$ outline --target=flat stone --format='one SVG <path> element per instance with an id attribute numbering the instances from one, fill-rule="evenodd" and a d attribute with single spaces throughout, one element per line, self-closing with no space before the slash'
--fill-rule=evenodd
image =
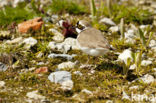
<path id="1" fill-rule="evenodd" d="M 80 91 L 89 95 L 93 95 L 94 94 L 90 91 L 86 89 L 82 89 L 84 90 Z"/>
<path id="2" fill-rule="evenodd" d="M 4 81 L 0 81 L 0 88 L 5 86 L 5 82 Z"/>
<path id="3" fill-rule="evenodd" d="M 49 48 L 53 50 L 57 50 L 61 52 L 66 53 L 70 50 L 71 50 L 71 46 L 70 45 L 66 45 L 62 43 L 50 42 L 48 46 Z"/>
<path id="4" fill-rule="evenodd" d="M 18 25 L 18 31 L 21 33 L 27 33 L 30 29 L 34 31 L 35 31 L 39 30 L 44 22 L 43 22 L 41 17 L 37 17 L 37 18 L 23 22 L 19 24 Z"/>
<path id="5" fill-rule="evenodd" d="M 132 81 L 132 83 L 137 81 L 141 81 L 147 84 L 149 84 L 155 82 L 155 80 L 153 76 L 148 74 L 145 75 Z"/>
<path id="6" fill-rule="evenodd" d="M 48 58 L 64 58 L 68 60 L 72 60 L 76 55 L 74 54 L 70 55 L 66 54 L 58 54 L 52 53 L 48 55 Z"/>
<path id="7" fill-rule="evenodd" d="M 73 87 L 73 81 L 71 80 L 67 80 L 61 83 L 61 88 L 64 90 L 71 90 Z"/>
<path id="8" fill-rule="evenodd" d="M 54 72 L 49 75 L 48 78 L 51 82 L 63 84 L 62 83 L 68 80 L 71 80 L 71 73 L 66 71 L 56 71 L 58 72 Z"/>
<path id="9" fill-rule="evenodd" d="M 55 29 L 52 28 L 48 30 L 54 34 L 53 39 L 55 42 L 63 42 L 64 41 L 64 37 L 62 33 L 61 33 Z"/>
<path id="10" fill-rule="evenodd" d="M 126 41 L 126 43 L 132 43 L 132 44 L 136 43 L 136 38 L 135 31 L 133 29 L 129 29 L 128 31 L 124 33 Z"/>
<path id="11" fill-rule="evenodd" d="M 147 66 L 152 64 L 152 61 L 148 60 L 143 60 L 141 63 L 142 66 Z"/>
<path id="12" fill-rule="evenodd" d="M 139 89 L 139 86 L 132 86 L 128 89 L 132 90 L 135 89 Z"/>
<path id="13" fill-rule="evenodd" d="M 123 99 L 130 100 L 130 97 L 125 93 L 127 92 L 123 91 L 122 98 Z"/>
<path id="14" fill-rule="evenodd" d="M 71 69 L 75 67 L 75 63 L 74 63 L 70 61 L 66 62 L 64 62 L 58 65 L 58 69 L 60 70 L 64 68 L 70 68 Z"/>
<path id="15" fill-rule="evenodd" d="M 136 65 L 134 64 L 130 66 L 129 70 L 134 70 L 136 67 Z"/>
<path id="16" fill-rule="evenodd" d="M 149 44 L 149 47 L 153 48 L 151 47 L 156 47 L 156 40 L 151 40 Z"/>
<path id="17" fill-rule="evenodd" d="M 33 92 L 29 92 L 25 95 L 28 96 L 26 97 L 37 100 L 45 99 L 45 97 L 41 95 L 38 94 L 38 91 L 31 91 Z"/>
<path id="18" fill-rule="evenodd" d="M 151 75 L 147 74 L 142 77 L 138 79 L 141 80 L 145 83 L 149 84 L 155 81 L 154 77 Z"/>
<path id="19" fill-rule="evenodd" d="M 63 53 L 67 53 L 68 51 L 72 49 L 73 50 L 80 50 L 80 48 L 78 44 L 76 39 L 72 38 L 67 38 L 63 41 L 65 42 L 60 43 L 52 42 L 49 43 L 48 47 L 53 50 L 57 50 L 63 52 Z"/>
<path id="20" fill-rule="evenodd" d="M 131 54 L 132 56 L 132 51 L 128 49 L 127 49 L 122 52 L 124 53 L 121 53 L 118 57 L 119 62 L 120 61 L 124 61 L 125 64 L 127 64 L 127 60 L 129 57 L 132 61 L 132 57 Z"/>
<path id="21" fill-rule="evenodd" d="M 0 62 L 0 71 L 6 71 L 8 68 L 8 66 Z"/>
<path id="22" fill-rule="evenodd" d="M 119 27 L 117 26 L 113 26 L 109 28 L 109 32 L 110 31 L 113 33 L 119 32 Z"/>
<path id="23" fill-rule="evenodd" d="M 83 75 L 80 71 L 76 71 L 72 73 L 76 74 L 74 75 L 78 75 L 82 76 Z"/>
<path id="24" fill-rule="evenodd" d="M 79 44 L 78 44 L 76 39 L 72 38 L 69 37 L 68 39 L 67 37 L 63 43 L 65 45 L 70 45 L 73 51 L 74 50 L 80 50 Z"/>
<path id="25" fill-rule="evenodd" d="M 16 38 L 12 40 L 7 40 L 6 43 L 10 44 L 14 44 L 21 43 L 23 39 L 22 37 L 17 37 L 19 38 Z"/>
<path id="26" fill-rule="evenodd" d="M 25 43 L 25 47 L 28 48 L 28 49 L 36 44 L 37 44 L 37 40 L 31 37 L 24 39 L 22 43 Z"/>
<path id="27" fill-rule="evenodd" d="M 99 23 L 103 23 L 107 25 L 113 26 L 117 25 L 109 18 L 102 18 L 99 22 Z"/>

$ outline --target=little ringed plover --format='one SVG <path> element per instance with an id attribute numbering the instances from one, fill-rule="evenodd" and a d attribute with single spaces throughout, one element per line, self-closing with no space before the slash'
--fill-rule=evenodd
<path id="1" fill-rule="evenodd" d="M 109 44 L 109 43 L 100 30 L 98 30 L 92 27 L 91 26 L 88 22 L 84 20 L 79 20 L 81 21 L 77 22 L 76 31 L 78 32 L 77 41 L 80 47 L 80 48 L 83 52 L 92 56 L 102 56 L 108 53 L 110 49 L 111 50 L 112 49 Z"/>

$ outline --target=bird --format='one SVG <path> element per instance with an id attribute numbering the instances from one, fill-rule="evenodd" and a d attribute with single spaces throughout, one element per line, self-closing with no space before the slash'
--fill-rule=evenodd
<path id="1" fill-rule="evenodd" d="M 92 27 L 91 24 L 88 24 L 90 23 L 84 20 L 81 20 L 77 22 L 76 26 L 76 30 L 78 34 L 77 38 L 77 42 L 79 46 L 79 47 L 83 52 L 87 54 L 95 57 L 98 56 L 102 56 L 106 54 L 111 50 L 112 50 L 112 47 L 110 45 L 108 41 L 104 36 L 101 31 L 97 29 Z"/>

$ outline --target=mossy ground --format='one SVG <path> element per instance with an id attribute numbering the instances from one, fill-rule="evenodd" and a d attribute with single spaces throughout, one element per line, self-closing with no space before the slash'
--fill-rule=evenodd
<path id="1" fill-rule="evenodd" d="M 0 60 L 10 66 L 14 64 L 18 61 L 15 68 L 11 67 L 5 72 L 0 72 L 0 81 L 5 81 L 6 85 L 0 89 L 0 101 L 8 103 L 12 102 L 17 103 L 22 101 L 22 103 L 27 102 L 26 93 L 31 91 L 38 90 L 40 94 L 44 96 L 51 102 L 58 100 L 61 102 L 84 102 L 88 103 L 92 102 L 99 103 L 104 103 L 108 100 L 112 100 L 116 103 L 131 103 L 131 101 L 126 100 L 122 101 L 122 97 L 123 89 L 130 96 L 132 92 L 135 93 L 137 92 L 128 88 L 131 86 L 139 85 L 140 87 L 137 93 L 142 93 L 148 89 L 147 95 L 154 94 L 156 90 L 156 84 L 152 83 L 150 85 L 139 82 L 128 84 L 133 80 L 137 78 L 135 71 L 129 71 L 127 76 L 125 77 L 122 72 L 122 66 L 114 62 L 118 57 L 118 55 L 111 53 L 107 55 L 100 57 L 96 57 L 89 56 L 90 58 L 88 62 L 88 55 L 85 54 L 78 50 L 72 50 L 67 53 L 70 54 L 78 54 L 72 61 L 80 61 L 75 67 L 71 69 L 67 68 L 63 69 L 72 73 L 72 75 L 72 79 L 74 83 L 74 88 L 70 91 L 64 91 L 61 89 L 59 84 L 55 84 L 50 82 L 47 77 L 52 72 L 54 72 L 57 67 L 57 65 L 68 60 L 58 58 L 54 59 L 50 59 L 46 56 L 52 52 L 59 53 L 58 51 L 52 51 L 47 48 L 48 41 L 52 41 L 53 34 L 50 34 L 46 28 L 42 29 L 43 30 L 32 33 L 32 32 L 28 33 L 31 35 L 22 35 L 23 37 L 27 37 L 31 36 L 35 38 L 40 42 L 29 50 L 24 49 L 23 45 L 6 45 L 2 45 L 5 40 L 1 42 L 0 50 L 0 54 L 7 53 L 8 57 L 1 57 Z M 139 24 L 148 23 L 146 21 L 152 14 L 141 9 L 138 10 L 137 7 L 130 8 L 123 6 L 119 6 L 115 5 L 112 10 L 115 10 L 112 15 L 113 21 L 114 19 L 117 24 L 121 18 L 124 17 L 126 18 L 126 23 L 133 23 Z M 6 7 L 6 17 L 2 16 L 2 9 L 0 12 L 0 26 L 3 29 L 7 29 L 6 26 L 15 21 L 17 23 L 31 18 L 36 15 L 41 15 L 37 13 L 34 14 L 35 10 L 31 12 L 21 12 L 20 8 L 15 8 L 16 12 L 8 10 L 11 8 Z M 83 9 L 85 6 L 72 5 L 73 2 L 66 6 L 63 2 L 62 4 L 57 3 L 57 5 L 63 5 L 66 9 L 61 8 L 57 8 L 51 7 L 52 3 L 48 8 L 43 8 L 46 10 L 50 8 L 53 13 L 58 13 L 59 15 L 63 15 L 66 13 L 74 14 L 74 18 L 77 20 L 81 19 L 85 16 L 88 20 L 88 13 L 87 9 Z M 121 52 L 125 49 L 130 48 L 134 51 L 140 50 L 140 44 L 139 40 L 135 45 L 133 44 L 123 43 L 117 39 L 121 36 L 119 33 L 110 36 L 108 34 L 107 37 L 111 44 L 116 48 L 116 52 Z M 45 74 L 41 75 L 35 74 L 34 71 L 29 71 L 28 69 L 33 67 L 37 68 L 43 66 L 48 66 L 49 72 Z M 153 62 L 153 64 L 149 66 L 141 68 L 140 72 L 142 75 L 153 72 L 151 68 L 155 68 L 156 62 Z M 108 31 L 107 26 L 92 22 L 93 26 L 107 33 Z M 80 68 L 79 66 L 86 63 L 96 65 L 96 67 L 88 68 Z M 89 95 L 81 92 L 84 88 L 93 92 L 93 95 Z M 101 10 L 105 11 L 100 14 L 101 15 L 109 16 L 106 8 L 101 8 Z M 80 71 L 83 75 L 81 76 L 73 74 L 74 71 Z M 43 57 L 37 57 L 36 55 L 41 52 L 43 53 Z M 40 62 L 44 62 L 46 64 L 40 66 L 36 65 Z M 153 57 L 154 53 L 146 53 L 151 57 Z M 19 34 L 15 32 L 14 36 L 19 38 Z M 16 17 L 12 17 L 11 13 L 14 13 Z M 95 74 L 90 72 L 95 69 Z M 142 17 L 142 13 L 147 15 Z M 127 14 L 126 10 L 131 12 Z M 72 97 L 77 94 L 76 98 Z M 55 0 L 55 2 L 61 2 L 56 0 Z M 35 99 L 34 102 L 38 102 Z M 3 61 L 2 58 L 6 59 Z M 71 5 L 72 7 L 68 9 Z M 54 25 L 53 23 L 49 25 Z"/>

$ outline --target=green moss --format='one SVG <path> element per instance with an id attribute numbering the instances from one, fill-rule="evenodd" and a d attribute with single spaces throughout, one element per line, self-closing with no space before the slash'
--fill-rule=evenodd
<path id="1" fill-rule="evenodd" d="M 0 10 L 0 27 L 9 25 L 10 24 L 13 22 L 18 23 L 25 20 L 31 19 L 36 16 L 34 12 L 31 12 L 26 10 L 22 7 L 18 6 L 19 7 L 13 8 L 8 6 L 4 8 L 5 9 Z"/>
<path id="2" fill-rule="evenodd" d="M 51 8 L 49 9 L 53 12 L 51 13 L 62 13 L 66 12 L 72 14 L 82 14 L 87 13 L 86 7 L 80 4 L 78 4 L 75 2 L 68 0 L 53 0 L 51 5 L 49 5 L 51 6 L 47 8 Z"/>
<path id="3" fill-rule="evenodd" d="M 112 15 L 111 13 L 113 20 L 117 23 L 119 23 L 121 18 L 124 18 L 126 24 L 127 23 L 134 22 L 140 24 L 148 24 L 153 22 L 153 21 L 152 17 L 151 19 L 152 13 L 147 10 L 143 10 L 142 8 L 133 6 L 131 7 L 122 5 L 114 4 L 113 3 L 112 10 Z M 104 6 L 102 10 L 102 15 L 109 17 L 109 15 L 107 7 Z"/>

